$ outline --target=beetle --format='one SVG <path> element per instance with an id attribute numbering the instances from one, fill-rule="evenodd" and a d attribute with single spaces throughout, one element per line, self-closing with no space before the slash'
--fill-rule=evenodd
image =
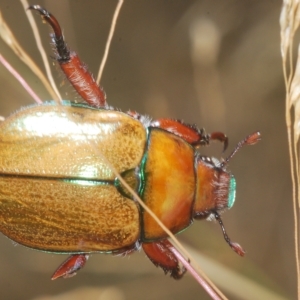
<path id="1" fill-rule="evenodd" d="M 59 24 L 55 17 L 39 5 L 33 5 L 28 8 L 37 11 L 53 30 L 52 39 L 55 49 L 56 60 L 67 78 L 86 103 L 64 101 L 59 105 L 49 102 L 24 108 L 7 118 L 0 126 L 0 231 L 15 242 L 34 249 L 55 253 L 67 253 L 71 255 L 53 274 L 52 279 L 72 276 L 85 265 L 90 253 L 128 254 L 142 248 L 151 261 L 177 280 L 186 272 L 170 249 L 170 243 L 165 232 L 126 189 L 108 165 L 107 160 L 128 184 L 135 190 L 143 201 L 172 233 L 179 233 L 191 225 L 194 219 L 216 219 L 221 226 L 225 240 L 235 252 L 243 257 L 244 251 L 240 245 L 231 241 L 226 232 L 219 214 L 233 206 L 235 199 L 236 182 L 234 177 L 226 168 L 229 161 L 243 145 L 252 145 L 261 139 L 259 131 L 251 134 L 239 143 L 228 158 L 222 161 L 200 154 L 201 147 L 215 140 L 222 142 L 225 150 L 228 144 L 228 137 L 222 132 L 207 134 L 204 130 L 177 120 L 165 119 L 152 120 L 132 111 L 125 113 L 108 106 L 103 89 L 98 86 L 78 55 L 67 47 Z"/>

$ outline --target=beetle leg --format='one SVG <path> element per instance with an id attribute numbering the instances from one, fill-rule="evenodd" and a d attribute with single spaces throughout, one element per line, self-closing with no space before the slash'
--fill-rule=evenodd
<path id="1" fill-rule="evenodd" d="M 162 118 L 152 122 L 150 126 L 154 127 L 158 127 L 163 129 L 176 135 L 182 138 L 187 142 L 194 146 L 200 146 L 209 144 L 210 140 L 218 140 L 224 144 L 223 151 L 225 151 L 228 145 L 228 138 L 224 133 L 220 132 L 214 132 L 211 134 L 206 134 L 204 129 L 199 129 L 195 126 L 189 125 L 177 120 L 167 119 Z"/>
<path id="2" fill-rule="evenodd" d="M 56 58 L 62 70 L 79 95 L 90 105 L 94 107 L 104 107 L 107 105 L 106 101 L 106 97 L 104 91 L 98 86 L 90 72 L 87 69 L 86 65 L 83 64 L 76 53 L 72 51 L 68 48 L 63 36 L 61 28 L 58 22 L 54 16 L 40 6 L 38 5 L 32 5 L 28 8 L 39 12 L 44 20 L 51 26 L 54 32 L 52 36 L 52 40 L 55 47 L 56 53 Z"/>
<path id="3" fill-rule="evenodd" d="M 186 270 L 184 266 L 180 265 L 177 258 L 169 248 L 174 246 L 166 239 L 158 242 L 148 243 L 143 243 L 142 246 L 145 253 L 155 266 L 161 267 L 166 275 L 169 271 L 171 276 L 175 279 L 179 279 L 185 274 Z"/>
<path id="4" fill-rule="evenodd" d="M 217 140 L 223 143 L 224 147 L 223 145 L 223 152 L 227 149 L 228 145 L 228 138 L 224 133 L 220 132 L 214 132 L 208 135 L 211 137 L 208 139 L 213 140 Z"/>
<path id="5" fill-rule="evenodd" d="M 161 128 L 178 136 L 182 138 L 187 142 L 193 145 L 205 145 L 209 144 L 209 137 L 210 136 L 205 133 L 204 129 L 200 129 L 200 130 L 193 126 L 190 126 L 181 122 L 177 120 L 167 119 L 159 119 L 157 120 L 152 122 L 150 126 L 155 127 Z"/>
<path id="6" fill-rule="evenodd" d="M 63 262 L 54 273 L 50 279 L 54 280 L 61 277 L 65 278 L 69 278 L 76 275 L 76 272 L 83 268 L 89 256 L 90 255 L 84 254 L 74 254 L 76 255 L 71 255 L 68 259 Z"/>

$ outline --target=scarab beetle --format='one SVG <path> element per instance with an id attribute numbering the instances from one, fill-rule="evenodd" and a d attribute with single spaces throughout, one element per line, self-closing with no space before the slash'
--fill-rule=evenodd
<path id="1" fill-rule="evenodd" d="M 0 128 L 0 231 L 15 242 L 39 250 L 56 253 L 68 253 L 72 255 L 56 271 L 52 278 L 68 277 L 84 266 L 89 254 L 94 252 L 120 254 L 129 253 L 142 247 L 152 262 L 176 279 L 181 278 L 185 271 L 169 248 L 167 235 L 124 187 L 103 159 L 107 159 L 170 231 L 176 234 L 190 226 L 194 219 L 215 218 L 221 225 L 226 242 L 240 255 L 245 254 L 239 245 L 231 242 L 226 233 L 220 217 L 221 212 L 232 207 L 235 199 L 235 178 L 225 169 L 229 160 L 242 145 L 256 143 L 260 138 L 260 132 L 252 134 L 239 143 L 230 156 L 223 161 L 200 155 L 200 148 L 213 140 L 219 140 L 227 147 L 228 140 L 225 134 L 218 132 L 206 134 L 204 130 L 176 120 L 167 119 L 151 120 L 134 112 L 125 113 L 113 109 L 107 105 L 105 95 L 76 54 L 67 47 L 59 24 L 53 15 L 38 5 L 34 5 L 29 8 L 36 10 L 53 29 L 52 40 L 55 46 L 56 58 L 63 71 L 75 89 L 87 104 L 81 104 L 64 101 L 60 106 L 51 102 L 22 109 L 3 121 Z"/>

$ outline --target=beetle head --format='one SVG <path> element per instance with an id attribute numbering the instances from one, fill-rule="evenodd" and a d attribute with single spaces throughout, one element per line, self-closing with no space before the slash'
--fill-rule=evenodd
<path id="1" fill-rule="evenodd" d="M 226 167 L 231 158 L 245 145 L 254 145 L 261 139 L 260 132 L 255 132 L 238 143 L 232 152 L 224 161 L 220 162 L 218 159 L 200 155 L 201 154 L 196 154 L 195 161 L 195 166 L 197 182 L 195 202 L 194 204 L 193 213 L 194 218 L 198 219 L 205 218 L 214 218 L 216 213 L 219 213 L 232 207 L 235 201 L 236 183 L 234 176 L 229 173 L 226 169 Z"/>
<path id="2" fill-rule="evenodd" d="M 193 211 L 194 218 L 199 219 L 208 218 L 214 215 L 213 212 L 221 212 L 232 207 L 235 200 L 236 182 L 234 176 L 228 172 L 222 162 L 217 159 L 197 154 L 195 159 L 197 184 L 195 201 Z"/>

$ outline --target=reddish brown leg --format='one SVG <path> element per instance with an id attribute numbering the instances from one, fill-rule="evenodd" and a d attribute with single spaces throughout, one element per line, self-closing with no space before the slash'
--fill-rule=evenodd
<path id="1" fill-rule="evenodd" d="M 61 68 L 70 82 L 81 97 L 90 105 L 96 107 L 104 107 L 107 105 L 104 91 L 99 87 L 85 65 L 81 62 L 78 56 L 75 52 L 70 52 L 70 51 L 66 44 L 59 24 L 55 17 L 46 10 L 38 5 L 33 5 L 28 8 L 38 11 L 41 15 L 44 20 L 51 26 L 54 32 L 52 36 L 52 40 L 56 48 L 57 61 L 59 62 Z"/>
<path id="2" fill-rule="evenodd" d="M 223 152 L 227 149 L 228 145 L 228 138 L 224 133 L 220 132 L 214 132 L 210 134 L 210 140 L 217 140 L 223 143 L 224 144 L 223 148 Z"/>
<path id="3" fill-rule="evenodd" d="M 74 254 L 76 255 L 72 255 L 66 260 L 62 263 L 52 276 L 51 279 L 54 280 L 61 277 L 65 278 L 69 278 L 76 275 L 76 272 L 83 268 L 89 256 L 90 255 L 84 254 Z"/>
<path id="4" fill-rule="evenodd" d="M 142 243 L 142 247 L 145 253 L 155 266 L 160 267 L 164 270 L 165 274 L 170 273 L 171 277 L 175 279 L 179 279 L 185 274 L 186 270 L 183 266 L 180 265 L 178 260 L 174 254 L 170 251 L 169 247 L 173 247 L 171 243 L 166 239 L 158 242 L 148 243 Z"/>
<path id="5" fill-rule="evenodd" d="M 195 146 L 208 145 L 211 140 L 218 140 L 224 144 L 223 151 L 225 151 L 228 145 L 228 137 L 224 133 L 220 132 L 214 132 L 210 134 L 205 133 L 204 129 L 199 129 L 195 126 L 188 125 L 176 120 L 168 119 L 159 119 L 151 123 L 151 126 L 161 128 L 170 132 L 182 138 L 189 143 Z"/>

